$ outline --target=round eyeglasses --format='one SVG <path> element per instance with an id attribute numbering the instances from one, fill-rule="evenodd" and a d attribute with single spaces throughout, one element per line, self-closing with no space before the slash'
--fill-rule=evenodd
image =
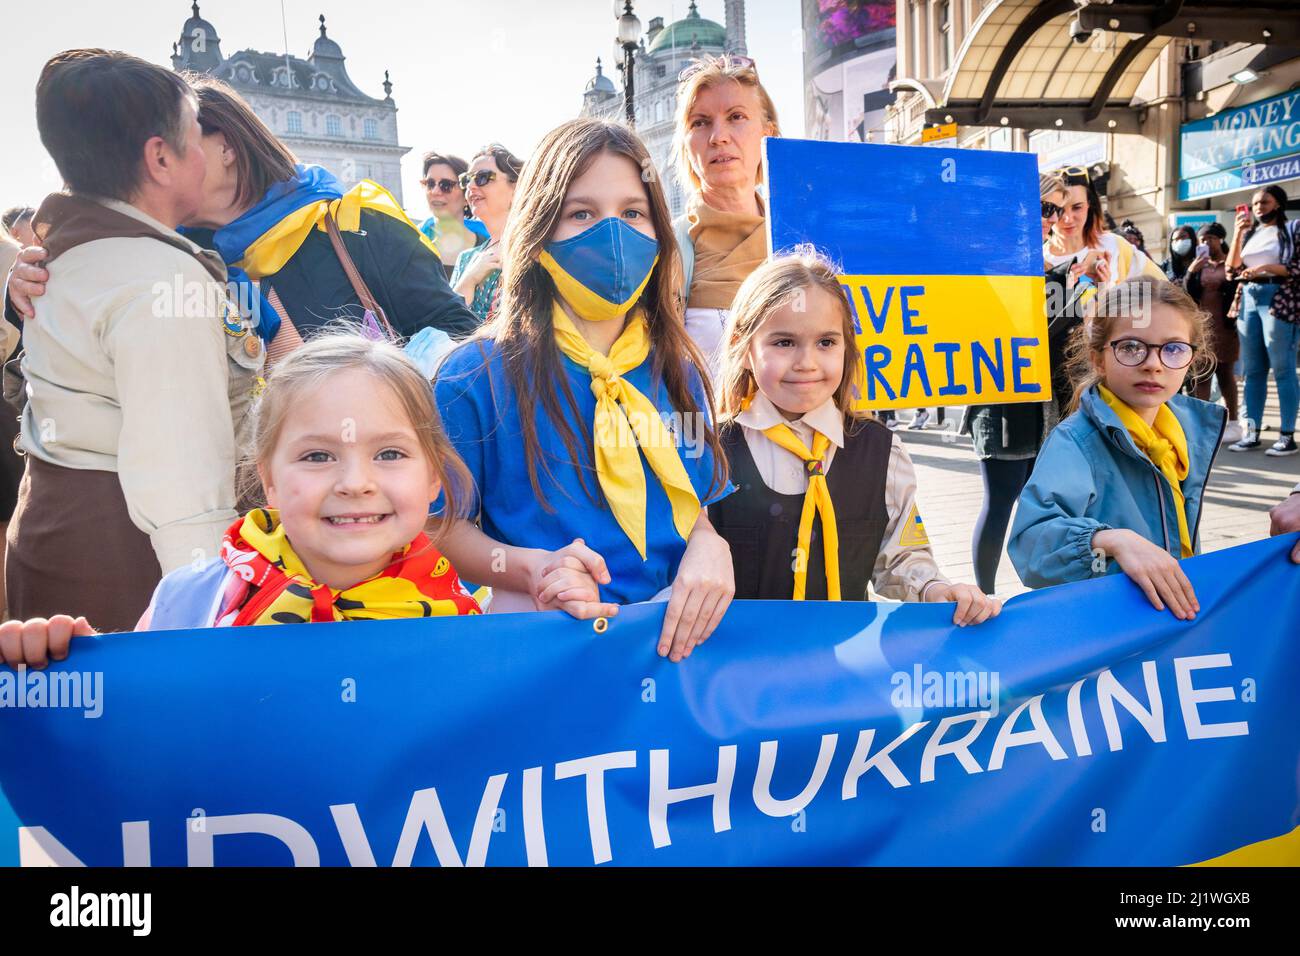
<path id="1" fill-rule="evenodd" d="M 1174 370 L 1186 368 L 1191 362 L 1197 347 L 1184 341 L 1173 341 L 1160 344 L 1155 344 L 1132 338 L 1116 339 L 1109 343 L 1117 362 L 1125 367 L 1137 367 L 1144 363 L 1152 349 L 1156 349 L 1162 364 L 1167 368 Z"/>

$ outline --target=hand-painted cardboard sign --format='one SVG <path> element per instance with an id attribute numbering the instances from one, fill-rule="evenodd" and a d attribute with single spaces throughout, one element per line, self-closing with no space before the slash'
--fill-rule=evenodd
<path id="1" fill-rule="evenodd" d="M 871 409 L 1041 401 L 1051 397 L 1040 222 L 1033 155 L 990 151 L 838 143 L 772 138 L 763 143 L 768 190 L 770 247 L 778 253 L 808 242 L 836 261 L 853 311 L 863 363 L 863 388 L 856 406 Z"/>

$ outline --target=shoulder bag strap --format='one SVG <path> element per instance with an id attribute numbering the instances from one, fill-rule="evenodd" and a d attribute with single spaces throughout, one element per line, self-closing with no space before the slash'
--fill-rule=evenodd
<path id="1" fill-rule="evenodd" d="M 328 234 L 336 255 L 346 274 L 364 309 L 372 313 L 382 325 L 386 333 L 394 340 L 400 338 L 389 322 L 377 301 L 371 293 L 345 246 L 337 223 L 332 213 L 326 213 L 325 220 Z"/>

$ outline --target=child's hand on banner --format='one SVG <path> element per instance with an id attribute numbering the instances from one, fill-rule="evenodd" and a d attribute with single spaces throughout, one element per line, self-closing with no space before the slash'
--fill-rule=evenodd
<path id="1" fill-rule="evenodd" d="M 1092 547 L 1112 557 L 1129 578 L 1140 587 L 1155 609 L 1164 611 L 1166 604 L 1177 619 L 1192 620 L 1200 608 L 1192 586 L 1178 561 L 1166 551 L 1135 532 L 1127 529 L 1108 529 L 1093 534 Z"/>
<path id="2" fill-rule="evenodd" d="M 928 600 L 938 602 L 955 602 L 956 606 L 953 617 L 953 624 L 961 627 L 982 623 L 999 615 L 1002 608 L 1002 601 L 985 594 L 980 588 L 970 584 L 952 584 L 945 587 L 937 587 L 927 596 Z"/>
<path id="3" fill-rule="evenodd" d="M 713 528 L 707 517 L 707 512 L 703 510 L 688 539 L 686 549 L 671 588 L 671 593 L 657 650 L 660 656 L 666 656 L 675 663 L 689 657 L 694 647 L 706 641 L 721 621 L 735 594 L 734 569 L 729 544 Z"/>
<path id="4" fill-rule="evenodd" d="M 533 568 L 530 588 L 537 610 L 562 609 L 579 620 L 615 616 L 619 610 L 617 604 L 600 601 L 599 585 L 610 583 L 610 576 L 603 557 L 588 547 L 580 537 L 563 548 L 543 555 Z"/>
<path id="5" fill-rule="evenodd" d="M 49 619 L 36 618 L 25 621 L 11 620 L 0 624 L 0 661 L 14 668 L 24 665 L 38 669 L 44 668 L 50 660 L 59 661 L 66 659 L 72 637 L 92 636 L 97 633 L 83 617 L 73 618 L 67 615 L 56 615 Z"/>
<path id="6" fill-rule="evenodd" d="M 1274 536 L 1291 532 L 1300 531 L 1300 484 L 1296 490 L 1286 499 L 1270 510 L 1270 535 Z M 1300 542 L 1291 551 L 1291 560 L 1295 563 L 1300 564 Z"/>

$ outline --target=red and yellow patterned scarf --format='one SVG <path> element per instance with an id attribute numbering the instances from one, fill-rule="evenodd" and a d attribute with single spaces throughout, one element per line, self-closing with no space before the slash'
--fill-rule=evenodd
<path id="1" fill-rule="evenodd" d="M 423 533 L 394 555 L 392 563 L 379 574 L 342 592 L 314 581 L 292 548 L 274 509 L 257 509 L 232 524 L 224 537 L 220 556 L 232 572 L 215 625 L 226 626 L 393 619 L 480 614 L 480 606 L 461 583 L 449 560 L 440 554 Z"/>

